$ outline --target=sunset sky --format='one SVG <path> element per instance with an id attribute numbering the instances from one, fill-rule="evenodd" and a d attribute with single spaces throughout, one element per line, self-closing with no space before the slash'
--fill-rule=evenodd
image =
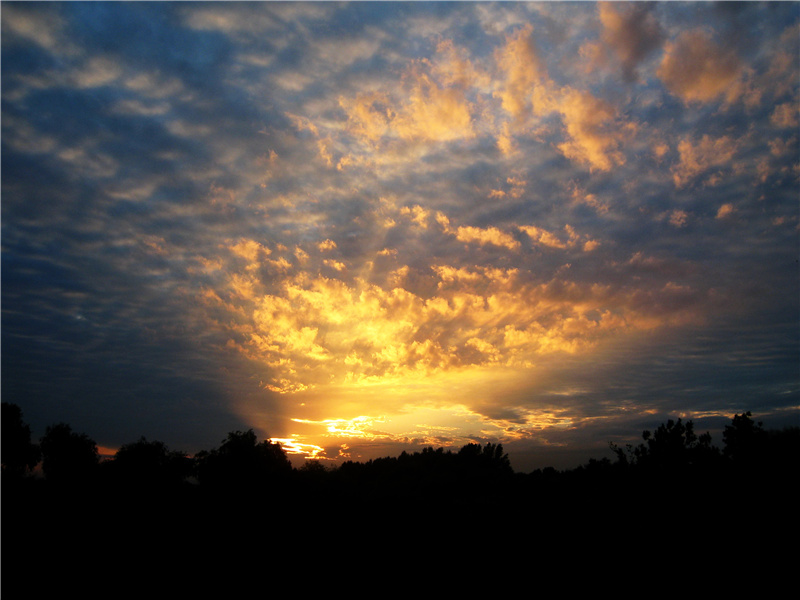
<path id="1" fill-rule="evenodd" d="M 610 455 L 608 443 L 638 443 L 641 432 L 678 416 L 716 437 L 733 415 L 749 410 L 769 427 L 800 425 L 800 3 L 772 3 L 446 3 L 2 2 L 2 399 L 19 405 L 38 439 L 46 426 L 63 420 L 111 452 L 143 435 L 189 453 L 216 447 L 229 431 L 249 429 L 283 443 L 297 465 L 310 456 L 330 461 L 366 459 L 433 447 L 502 442 L 515 469 L 568 468 Z"/>

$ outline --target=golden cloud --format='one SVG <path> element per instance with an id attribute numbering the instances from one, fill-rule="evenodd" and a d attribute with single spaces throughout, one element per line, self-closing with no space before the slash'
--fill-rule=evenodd
<path id="1" fill-rule="evenodd" d="M 432 73 L 444 86 L 462 88 L 480 88 L 489 87 L 491 80 L 489 74 L 477 68 L 469 58 L 467 50 L 455 46 L 452 40 L 441 40 L 437 47 L 437 53 L 432 64 Z"/>
<path id="2" fill-rule="evenodd" d="M 340 105 L 347 115 L 347 130 L 360 139 L 364 139 L 370 142 L 375 142 L 388 132 L 390 121 L 393 117 L 393 112 L 389 107 L 389 101 L 387 95 L 377 91 L 358 95 L 352 99 L 342 97 L 339 101 Z"/>
<path id="3" fill-rule="evenodd" d="M 461 86 L 475 79 L 466 75 L 467 65 L 461 65 L 461 74 L 453 64 L 437 64 L 430 74 L 430 64 L 423 62 L 413 63 L 400 86 L 403 97 L 396 99 L 383 92 L 371 92 L 358 95 L 354 99 L 340 98 L 339 103 L 347 116 L 347 131 L 360 140 L 374 145 L 386 135 L 411 142 L 450 141 L 474 137 L 472 108 Z M 443 79 L 443 84 L 437 80 L 437 75 Z"/>
<path id="4" fill-rule="evenodd" d="M 558 95 L 557 103 L 554 107 L 562 116 L 568 137 L 567 141 L 558 145 L 564 156 L 579 163 L 588 165 L 592 169 L 607 171 L 613 167 L 624 164 L 625 160 L 623 153 L 619 149 L 620 145 L 634 129 L 633 125 L 618 122 L 616 112 L 612 105 L 585 92 L 567 88 Z"/>
<path id="5" fill-rule="evenodd" d="M 301 271 L 286 275 L 279 283 L 259 281 L 246 267 L 229 275 L 227 289 L 207 292 L 202 299 L 209 305 L 225 309 L 232 318 L 220 318 L 216 324 L 230 333 L 229 347 L 266 368 L 270 374 L 263 386 L 286 394 L 327 385 L 361 385 L 410 377 L 423 378 L 446 372 L 475 368 L 523 366 L 533 364 L 537 356 L 559 352 L 573 353 L 590 349 L 609 336 L 697 318 L 694 307 L 698 300 L 691 290 L 677 285 L 656 290 L 614 288 L 556 278 L 544 283 L 526 283 L 518 270 L 438 264 L 430 268 L 437 285 L 433 294 L 420 295 L 403 287 L 382 287 L 357 278 L 350 283 Z M 567 230 L 568 244 L 586 246 L 586 241 Z M 236 244 L 242 250 L 252 245 Z"/>
<path id="6" fill-rule="evenodd" d="M 495 227 L 483 228 L 468 226 L 461 226 L 456 229 L 455 234 L 456 238 L 460 241 L 468 243 L 476 242 L 480 245 L 490 244 L 514 250 L 519 249 L 519 242 L 510 235 Z"/>
<path id="7" fill-rule="evenodd" d="M 499 69 L 501 78 L 498 90 L 493 94 L 500 99 L 503 109 L 518 121 L 533 111 L 534 91 L 538 85 L 542 85 L 546 77 L 546 72 L 532 38 L 533 27 L 529 25 L 520 29 L 513 34 L 507 37 L 505 45 L 497 50 L 495 54 L 495 59 Z"/>
<path id="8" fill-rule="evenodd" d="M 449 87 L 441 87 L 425 73 L 414 73 L 413 78 L 414 82 L 407 102 L 401 109 L 391 124 L 393 131 L 399 136 L 407 140 L 446 141 L 473 137 L 475 133 L 473 129 L 470 106 L 460 89 Z"/>

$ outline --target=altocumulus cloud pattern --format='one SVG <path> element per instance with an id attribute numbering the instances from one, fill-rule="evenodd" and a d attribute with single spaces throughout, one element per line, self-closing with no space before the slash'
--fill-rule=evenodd
<path id="1" fill-rule="evenodd" d="M 798 176 L 800 9 L 796 3 L 30 3 L 2 3 L 2 399 L 19 404 L 37 433 L 53 421 L 66 420 L 111 450 L 144 434 L 191 452 L 215 444 L 226 430 L 249 428 L 280 441 L 296 457 L 363 459 L 431 445 L 502 442 L 516 468 L 575 464 L 673 416 L 693 419 L 699 430 L 719 430 L 734 413 L 750 410 L 771 427 L 799 423 Z"/>

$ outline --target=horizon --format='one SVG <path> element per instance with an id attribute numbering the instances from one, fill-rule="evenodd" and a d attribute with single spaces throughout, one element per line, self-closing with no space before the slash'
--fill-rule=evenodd
<path id="1" fill-rule="evenodd" d="M 37 440 L 51 423 L 64 422 L 110 451 L 144 436 L 190 454 L 217 446 L 228 431 L 247 430 L 281 443 L 295 464 L 312 457 L 337 464 L 469 443 L 502 443 L 515 471 L 571 468 L 609 455 L 609 442 L 624 446 L 671 418 L 692 422 L 716 442 L 733 415 L 749 411 L 770 430 L 800 423 L 800 3 L 331 2 L 0 3 L 2 34 L 2 398 L 20 407 Z"/>
<path id="2" fill-rule="evenodd" d="M 468 445 L 476 445 L 480 448 L 494 446 L 500 449 L 507 459 L 513 472 L 519 474 L 533 474 L 537 471 L 552 469 L 561 472 L 569 472 L 592 466 L 592 462 L 618 463 L 618 451 L 629 452 L 635 448 L 647 446 L 656 430 L 673 424 L 691 426 L 695 437 L 694 441 L 686 438 L 686 446 L 701 443 L 701 436 L 708 435 L 709 448 L 722 452 L 719 456 L 725 456 L 725 445 L 724 434 L 728 427 L 735 425 L 736 417 L 748 418 L 756 428 L 765 433 L 791 433 L 790 430 L 799 431 L 800 427 L 788 426 L 773 428 L 766 426 L 749 412 L 734 416 L 712 435 L 710 431 L 694 430 L 694 423 L 691 419 L 683 423 L 682 419 L 671 419 L 647 430 L 643 430 L 638 439 L 626 445 L 606 449 L 617 458 L 611 461 L 610 456 L 585 456 L 581 462 L 558 465 L 538 463 L 535 467 L 527 469 L 514 469 L 515 458 L 507 453 L 501 443 L 476 444 L 472 442 L 459 447 L 451 446 L 425 446 L 412 449 L 405 448 L 396 454 L 374 456 L 361 460 L 334 461 L 325 457 L 313 458 L 283 445 L 282 441 L 269 438 L 255 439 L 257 443 L 266 442 L 279 445 L 293 469 L 299 469 L 309 462 L 319 462 L 327 469 L 336 469 L 344 462 L 367 464 L 378 459 L 396 459 L 406 455 L 418 455 L 430 450 L 456 455 Z M 98 464 L 113 461 L 121 448 L 109 448 L 95 445 Z M 170 452 L 176 452 L 193 460 L 207 452 L 213 452 L 226 443 L 227 437 L 212 448 L 205 448 L 190 454 L 164 444 L 164 449 Z M 37 478 L 44 477 L 42 459 L 31 469 L 29 474 Z M 141 442 L 162 444 L 161 440 L 149 439 L 145 435 L 122 446 L 135 445 Z M 38 445 L 41 436 L 31 435 L 31 443 Z M 75 435 L 86 435 L 94 441 L 87 433 L 72 430 Z M 30 428 L 23 415 L 21 425 Z M 230 431 L 229 435 L 246 433 L 242 431 Z M 789 457 L 772 457 L 778 460 L 785 459 Z M 722 445 L 715 438 L 720 438 Z"/>

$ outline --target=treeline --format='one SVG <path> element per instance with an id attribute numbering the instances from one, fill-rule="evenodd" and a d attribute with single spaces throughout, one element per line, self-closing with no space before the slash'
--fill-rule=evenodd
<path id="1" fill-rule="evenodd" d="M 795 480 L 800 472 L 800 429 L 767 430 L 747 412 L 733 417 L 722 433 L 722 448 L 712 445 L 710 433 L 696 434 L 692 421 L 669 420 L 653 431 L 644 431 L 640 444 L 621 447 L 610 444 L 611 458 L 592 459 L 577 468 L 559 471 L 551 467 L 527 473 L 515 472 L 501 444 L 468 444 L 457 450 L 429 447 L 419 451 L 361 462 L 347 461 L 334 468 L 315 460 L 295 469 L 280 444 L 265 440 L 259 441 L 253 430 L 230 432 L 218 447 L 191 456 L 144 437 L 121 447 L 112 458 L 101 461 L 95 441 L 64 423 L 49 426 L 36 444 L 18 406 L 2 403 L 2 467 L 6 498 L 17 482 L 35 481 L 38 488 L 56 492 L 60 490 L 113 490 L 118 502 L 155 493 L 162 499 L 171 494 L 186 499 L 198 497 L 234 500 L 244 507 L 251 503 L 274 503 L 278 497 L 293 496 L 295 508 L 324 499 L 350 507 L 358 504 L 368 510 L 367 502 L 412 505 L 421 498 L 436 498 L 442 503 L 457 506 L 480 503 L 525 504 L 534 496 L 539 503 L 548 499 L 560 507 L 588 494 L 602 504 L 615 493 L 655 494 L 665 502 L 672 498 L 685 504 L 687 488 L 696 499 L 769 492 Z M 38 467 L 44 477 L 31 476 Z"/>
<path id="2" fill-rule="evenodd" d="M 560 482 L 605 479 L 618 482 L 626 478 L 641 481 L 680 477 L 748 476 L 752 477 L 797 474 L 800 463 L 800 427 L 769 431 L 748 412 L 734 416 L 722 433 L 723 448 L 713 446 L 710 434 L 696 434 L 693 421 L 669 420 L 654 431 L 643 431 L 641 444 L 621 447 L 610 443 L 612 458 L 593 459 L 574 469 L 559 471 L 552 468 L 538 469 L 528 474 L 515 473 L 501 444 L 468 444 L 456 451 L 429 447 L 420 451 L 361 462 L 347 461 L 336 467 L 328 467 L 319 461 L 307 461 L 301 468 L 294 468 L 280 444 L 267 440 L 259 441 L 253 430 L 230 432 L 219 446 L 191 457 L 187 453 L 170 449 L 162 442 L 143 438 L 122 446 L 110 460 L 101 460 L 96 443 L 86 434 L 73 431 L 68 423 L 51 424 L 36 444 L 19 406 L 2 402 L 2 468 L 4 484 L 30 477 L 39 466 L 46 482 L 56 486 L 80 486 L 102 484 L 134 488 L 198 486 L 210 489 L 240 490 L 261 488 L 277 483 L 285 486 L 291 481 L 307 485 L 329 484 L 382 487 L 397 490 L 403 486 L 441 488 L 466 482 L 494 487 L 508 482 Z"/>
<path id="3" fill-rule="evenodd" d="M 109 460 L 101 460 L 94 440 L 63 423 L 51 425 L 36 443 L 18 405 L 2 403 L 2 472 L 3 592 L 24 585 L 41 594 L 78 586 L 90 597 L 108 596 L 106 581 L 144 582 L 163 591 L 162 580 L 172 582 L 182 594 L 189 584 L 203 597 L 208 577 L 229 578 L 233 572 L 258 574 L 255 589 L 260 589 L 262 571 L 279 578 L 297 567 L 297 561 L 352 556 L 373 565 L 392 555 L 397 565 L 423 549 L 513 549 L 520 569 L 588 551 L 593 560 L 609 548 L 631 549 L 641 542 L 647 553 L 666 561 L 672 549 L 691 557 L 691 543 L 712 544 L 738 560 L 743 548 L 776 548 L 769 535 L 797 535 L 797 485 L 800 462 L 800 429 L 767 430 L 748 412 L 734 416 L 723 432 L 721 449 L 714 446 L 708 433 L 697 435 L 692 421 L 672 420 L 642 435 L 641 443 L 622 447 L 610 445 L 610 455 L 569 470 L 539 469 L 530 473 L 515 472 L 501 444 L 468 444 L 459 449 L 431 448 L 363 462 L 348 461 L 332 469 L 312 460 L 295 469 L 280 444 L 258 439 L 252 430 L 230 432 L 217 447 L 191 456 L 144 437 L 123 446 Z"/>
<path id="4" fill-rule="evenodd" d="M 413 453 L 403 452 L 399 456 L 375 459 L 364 463 L 348 461 L 336 467 L 328 467 L 319 461 L 307 461 L 302 467 L 294 468 L 281 445 L 268 440 L 259 441 L 253 430 L 229 432 L 218 447 L 192 455 L 171 449 L 162 442 L 145 438 L 123 445 L 110 459 L 101 459 L 95 441 L 85 434 L 74 431 L 66 422 L 48 426 L 38 443 L 34 442 L 19 406 L 2 403 L 2 465 L 4 482 L 10 485 L 25 480 L 34 480 L 53 490 L 106 487 L 117 492 L 132 493 L 152 491 L 173 492 L 198 489 L 206 492 L 239 495 L 266 493 L 276 489 L 322 493 L 323 487 L 334 488 L 341 495 L 349 487 L 363 492 L 365 488 L 418 492 L 427 487 L 441 490 L 467 481 L 484 484 L 497 484 L 514 476 L 509 458 L 500 444 L 467 444 L 457 451 L 429 448 Z"/>

